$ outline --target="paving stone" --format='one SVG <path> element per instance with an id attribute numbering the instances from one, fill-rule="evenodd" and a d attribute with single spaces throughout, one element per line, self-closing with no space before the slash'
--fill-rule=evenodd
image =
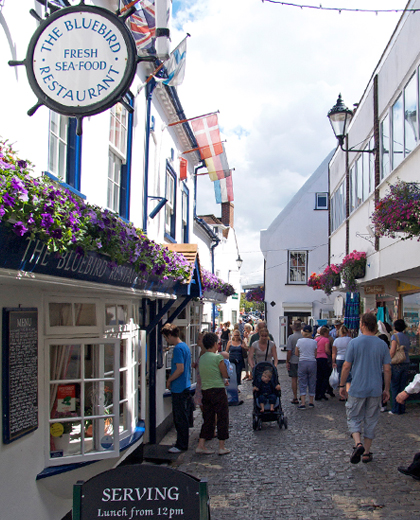
<path id="1" fill-rule="evenodd" d="M 289 378 L 284 365 L 279 365 L 283 410 L 288 419 L 288 430 L 280 429 L 276 423 L 263 423 L 261 432 L 252 429 L 252 399 L 251 382 L 241 385 L 241 397 L 244 401 L 243 405 L 229 408 L 230 418 L 230 439 L 225 443 L 232 453 L 221 458 L 217 454 L 204 457 L 194 453 L 201 426 L 201 412 L 195 412 L 195 425 L 190 431 L 190 449 L 170 465 L 199 478 L 208 478 L 212 520 L 335 520 L 418 520 L 420 516 L 420 483 L 399 473 L 396 468 L 401 465 L 409 465 L 415 452 L 420 451 L 419 423 L 420 417 L 420 405 L 409 404 L 405 415 L 397 417 L 381 414 L 372 448 L 374 459 L 370 464 L 349 464 L 353 444 L 347 430 L 344 403 L 338 401 L 338 397 L 317 403 L 314 410 L 299 411 L 289 402 L 292 398 Z M 208 444 L 217 450 L 217 438 Z"/>

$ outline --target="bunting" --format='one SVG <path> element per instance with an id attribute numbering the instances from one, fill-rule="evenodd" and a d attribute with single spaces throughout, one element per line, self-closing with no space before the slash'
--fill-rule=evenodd
<path id="1" fill-rule="evenodd" d="M 233 189 L 232 176 L 219 180 L 215 181 L 214 184 L 216 203 L 220 204 L 226 202 L 232 202 L 234 199 L 233 193 Z"/>
<path id="2" fill-rule="evenodd" d="M 217 114 L 210 114 L 212 115 L 192 120 L 191 123 L 197 143 L 199 148 L 201 159 L 205 160 L 223 153 L 224 150 L 221 141 Z"/>
<path id="3" fill-rule="evenodd" d="M 140 0 L 136 5 L 137 9 L 134 14 L 131 15 L 129 19 L 129 26 L 136 44 L 138 54 L 151 54 L 155 53 L 154 47 L 155 33 L 155 0 Z M 131 0 L 123 0 L 124 5 L 128 5 Z"/>
<path id="4" fill-rule="evenodd" d="M 180 180 L 186 180 L 187 178 L 187 169 L 188 163 L 187 159 L 181 157 L 180 160 Z"/>
<path id="5" fill-rule="evenodd" d="M 231 176 L 231 171 L 228 164 L 227 158 L 223 144 L 222 146 L 222 153 L 218 155 L 205 159 L 205 164 L 207 168 L 209 176 L 211 181 L 216 181 Z"/>
<path id="6" fill-rule="evenodd" d="M 168 86 L 177 86 L 183 83 L 185 73 L 186 63 L 187 39 L 189 35 L 187 35 L 176 48 L 172 51 L 168 60 L 164 64 L 167 70 L 168 78 L 163 79 L 162 83 Z"/>

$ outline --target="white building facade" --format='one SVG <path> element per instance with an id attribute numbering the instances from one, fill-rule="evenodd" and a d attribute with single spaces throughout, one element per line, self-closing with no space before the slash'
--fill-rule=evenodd
<path id="1" fill-rule="evenodd" d="M 367 252 L 366 276 L 361 280 L 361 296 L 364 300 L 364 309 L 378 312 L 378 316 L 390 322 L 399 317 L 404 317 L 414 333 L 419 319 L 420 266 L 418 258 L 419 242 L 415 239 L 401 240 L 405 234 L 397 234 L 396 238 L 375 237 L 375 229 L 371 219 L 376 203 L 388 194 L 390 185 L 395 185 L 398 181 L 419 182 L 420 151 L 419 146 L 419 81 L 420 21 L 414 12 L 406 12 L 402 16 L 360 100 L 349 128 L 347 143 L 348 153 L 338 147 L 329 165 L 330 201 L 330 237 L 331 263 L 340 263 L 343 256 L 355 250 Z M 419 9 L 420 3 L 416 0 L 408 2 L 407 9 Z M 352 148 L 366 153 L 353 152 Z"/>
<path id="2" fill-rule="evenodd" d="M 334 303 L 336 292 L 328 296 L 322 291 L 313 289 L 306 284 L 312 272 L 321 273 L 328 264 L 328 165 L 330 154 L 309 178 L 292 199 L 266 230 L 261 231 L 260 245 L 265 261 L 265 300 L 267 312 L 266 321 L 270 332 L 280 348 L 285 347 L 288 335 L 292 334 L 291 327 L 292 322 L 299 318 L 306 323 L 312 323 L 316 320 L 328 320 L 334 316 Z"/>
<path id="3" fill-rule="evenodd" d="M 209 245 L 194 235 L 194 172 L 200 161 L 197 153 L 187 153 L 187 174 L 181 179 L 180 159 L 184 151 L 196 148 L 195 138 L 188 123 L 168 128 L 167 124 L 186 118 L 175 87 L 157 86 L 148 100 L 149 89 L 141 87 L 155 68 L 155 63 L 139 62 L 134 80 L 123 101 L 103 113 L 84 119 L 82 136 L 76 135 L 76 121 L 41 106 L 31 118 L 26 111 L 38 102 L 30 87 L 23 67 L 10 67 L 6 61 L 24 59 L 29 41 L 39 22 L 28 13 L 31 8 L 42 18 L 46 12 L 43 4 L 34 0 L 25 0 L 17 5 L 9 1 L 1 6 L 0 45 L 4 52 L 1 63 L 3 112 L 0 122 L 0 136 L 12 143 L 20 158 L 33 162 L 33 177 L 45 176 L 58 186 L 69 189 L 75 199 L 106 209 L 147 232 L 147 236 L 156 243 L 170 245 L 173 251 L 184 252 L 194 267 L 191 278 L 184 284 L 160 284 L 150 275 L 142 286 L 136 285 L 122 267 L 110 270 L 107 259 L 93 254 L 82 258 L 71 252 L 63 258 L 49 254 L 41 240 L 15 236 L 1 223 L 0 238 L 3 254 L 0 267 L 1 303 L 4 318 L 2 351 L 7 361 L 3 365 L 3 381 L 10 384 L 2 393 L 4 442 L 0 443 L 0 463 L 5 470 L 0 478 L 2 493 L 0 504 L 3 520 L 26 517 L 36 520 L 67 518 L 72 505 L 72 486 L 120 463 L 131 456 L 142 461 L 144 443 L 158 443 L 172 425 L 170 396 L 165 390 L 172 353 L 165 351 L 159 330 L 166 321 L 179 325 L 195 361 L 198 355 L 197 336 L 202 327 L 204 299 L 218 304 L 227 301 L 224 294 L 203 294 L 201 287 L 200 256 L 207 265 L 210 254 Z M 17 320 L 32 320 L 31 356 L 32 364 L 22 368 L 30 372 L 33 403 L 32 422 L 26 430 L 13 430 L 13 387 L 11 376 L 14 360 L 10 353 Z M 115 0 L 105 0 L 91 3 L 115 13 L 120 3 Z M 236 251 L 224 259 L 223 265 L 236 269 Z M 164 197 L 167 203 L 158 206 Z"/>

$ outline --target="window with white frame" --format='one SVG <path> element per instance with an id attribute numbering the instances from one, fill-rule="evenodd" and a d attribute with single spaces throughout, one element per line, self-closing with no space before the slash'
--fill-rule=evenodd
<path id="1" fill-rule="evenodd" d="M 54 465 L 119 456 L 119 367 L 120 355 L 118 347 L 119 340 L 102 340 L 98 338 L 79 340 L 52 340 L 48 341 L 49 381 L 49 463 Z"/>
<path id="2" fill-rule="evenodd" d="M 135 430 L 138 418 L 139 403 L 138 316 L 135 312 L 136 306 L 122 303 L 80 303 L 76 300 L 65 302 L 52 301 L 47 303 L 48 324 L 47 333 L 61 336 L 47 341 L 47 372 L 50 376 L 48 385 L 49 403 L 48 412 L 49 434 L 47 458 L 49 465 L 59 465 L 119 456 L 120 442 L 129 439 Z M 69 338 L 94 326 L 99 320 L 105 337 Z M 105 315 L 103 319 L 96 313 L 100 307 Z"/>
<path id="3" fill-rule="evenodd" d="M 315 209 L 320 210 L 327 210 L 328 208 L 328 193 L 326 192 L 322 192 L 320 193 L 316 193 L 315 208 Z"/>
<path id="4" fill-rule="evenodd" d="M 166 178 L 165 197 L 167 200 L 165 207 L 165 233 L 174 240 L 175 238 L 176 208 L 176 176 L 175 172 L 167 161 L 166 170 Z"/>
<path id="5" fill-rule="evenodd" d="M 394 169 L 401 163 L 404 158 L 404 127 L 403 104 L 403 98 L 401 94 L 392 107 L 392 168 Z"/>
<path id="6" fill-rule="evenodd" d="M 417 78 L 415 73 L 408 83 L 404 90 L 404 134 L 405 142 L 404 140 L 405 155 L 408 155 L 415 147 L 418 141 L 418 119 L 417 96 Z"/>
<path id="7" fill-rule="evenodd" d="M 331 227 L 331 232 L 333 232 L 345 221 L 346 215 L 345 181 L 343 181 L 336 190 L 331 197 L 331 207 L 330 211 Z"/>
<path id="8" fill-rule="evenodd" d="M 388 114 L 383 120 L 380 125 L 381 143 L 381 179 L 385 178 L 390 172 L 390 141 L 389 118 Z"/>
<path id="9" fill-rule="evenodd" d="M 373 149 L 373 137 L 364 149 L 366 153 L 361 154 L 350 169 L 349 177 L 350 195 L 350 202 L 349 206 L 351 212 L 358 208 L 369 196 L 374 191 L 375 183 L 374 154 L 368 152 L 368 150 Z"/>
<path id="10" fill-rule="evenodd" d="M 121 177 L 122 165 L 126 162 L 127 140 L 127 130 L 128 116 L 126 108 L 119 102 L 110 109 L 109 163 L 108 168 L 108 189 L 107 204 L 108 208 L 117 213 L 120 213 L 121 186 Z"/>
<path id="11" fill-rule="evenodd" d="M 289 274 L 288 279 L 288 283 L 295 284 L 306 284 L 307 278 L 307 261 L 308 255 L 307 251 L 289 251 L 288 254 Z"/>
<path id="12" fill-rule="evenodd" d="M 76 135 L 77 122 L 75 118 L 70 118 L 66 116 L 50 111 L 49 134 L 48 165 L 48 172 L 75 189 L 80 191 L 81 177 L 81 145 L 82 141 L 81 136 Z"/>

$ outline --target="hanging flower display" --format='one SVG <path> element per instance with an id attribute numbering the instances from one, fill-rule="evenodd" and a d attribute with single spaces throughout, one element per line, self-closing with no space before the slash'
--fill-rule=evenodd
<path id="1" fill-rule="evenodd" d="M 399 180 L 396 184 L 389 186 L 389 191 L 386 196 L 377 203 L 372 217 L 372 221 L 375 226 L 376 235 L 396 238 L 396 233 L 404 233 L 401 237 L 402 241 L 416 237 L 420 242 L 420 184 L 416 182 L 407 182 Z"/>
<path id="2" fill-rule="evenodd" d="M 312 272 L 308 280 L 307 285 L 313 288 L 313 290 L 322 289 L 320 281 L 321 275 L 314 272 Z"/>
<path id="3" fill-rule="evenodd" d="M 236 292 L 233 286 L 229 284 L 224 282 L 213 274 L 206 270 L 201 267 L 201 272 L 202 286 L 203 292 L 215 291 L 224 295 L 229 296 L 233 295 Z"/>
<path id="4" fill-rule="evenodd" d="M 341 267 L 335 264 L 331 264 L 326 267 L 324 271 L 320 276 L 319 282 L 321 287 L 327 295 L 331 295 L 333 287 L 338 287 L 340 284 L 340 275 Z"/>
<path id="5" fill-rule="evenodd" d="M 245 297 L 248 302 L 254 301 L 257 302 L 263 302 L 265 297 L 265 293 L 263 287 L 257 287 L 257 288 L 247 291 Z"/>
<path id="6" fill-rule="evenodd" d="M 364 277 L 366 272 L 366 252 L 359 252 L 354 250 L 353 252 L 344 257 L 343 261 L 341 265 L 341 276 L 343 280 L 345 287 L 347 291 L 354 292 L 358 290 L 358 285 L 356 279 Z"/>
<path id="7" fill-rule="evenodd" d="M 71 250 L 83 256 L 90 251 L 108 255 L 111 266 L 130 265 L 140 276 L 147 277 L 153 274 L 162 283 L 169 279 L 181 281 L 186 280 L 190 277 L 193 267 L 182 254 L 173 252 L 149 239 L 141 230 L 124 221 L 111 211 L 84 202 L 72 194 L 70 190 L 55 186 L 47 177 L 35 178 L 31 175 L 31 163 L 19 159 L 16 153 L 6 141 L 0 141 L 0 221 L 12 229 L 14 233 L 21 237 L 36 237 L 46 244 L 49 251 L 59 256 Z M 233 287 L 213 275 L 205 277 L 216 292 L 233 294 Z"/>

